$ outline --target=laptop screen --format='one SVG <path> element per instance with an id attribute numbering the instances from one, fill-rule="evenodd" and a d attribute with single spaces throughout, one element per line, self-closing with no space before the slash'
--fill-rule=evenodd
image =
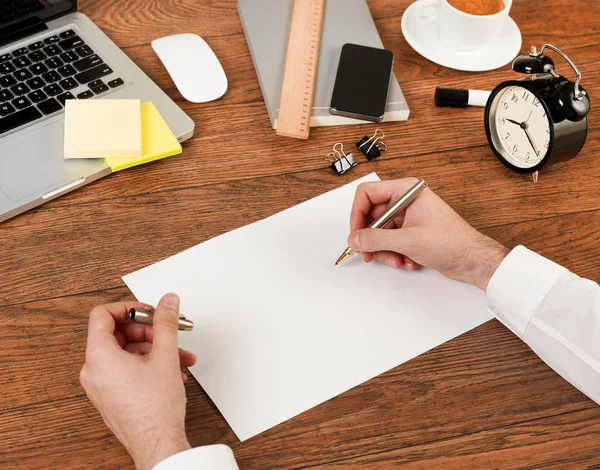
<path id="1" fill-rule="evenodd" d="M 10 36 L 12 36 L 21 31 L 46 22 L 52 19 L 77 10 L 77 0 L 0 0 L 0 44 Z"/>

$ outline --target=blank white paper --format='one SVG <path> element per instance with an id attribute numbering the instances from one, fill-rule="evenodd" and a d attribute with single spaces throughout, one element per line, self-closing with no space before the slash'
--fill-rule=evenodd
<path id="1" fill-rule="evenodd" d="M 366 265 L 358 255 L 336 268 L 333 263 L 345 248 L 349 229 L 349 215 L 356 188 L 360 182 L 380 180 L 375 173 L 263 220 L 222 235 L 127 276 L 124 280 L 138 300 L 154 305 L 168 292 L 176 292 L 181 297 L 181 312 L 196 323 L 193 331 L 179 333 L 180 346 L 197 354 L 198 361 L 191 371 L 242 441 L 252 437 L 421 354 L 489 320 L 485 293 L 472 286 L 447 279 L 433 270 L 424 269 L 414 272 L 392 269 L 374 262 Z"/>

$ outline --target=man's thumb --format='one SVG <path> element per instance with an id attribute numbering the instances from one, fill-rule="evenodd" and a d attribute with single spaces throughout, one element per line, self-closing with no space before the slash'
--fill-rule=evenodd
<path id="1" fill-rule="evenodd" d="M 161 350 L 161 354 L 165 353 L 171 353 L 178 354 L 178 332 L 179 310 L 180 298 L 174 294 L 166 294 L 160 301 L 154 313 L 153 320 L 153 350 L 157 349 Z"/>
<path id="2" fill-rule="evenodd" d="M 348 239 L 348 245 L 355 250 L 359 252 L 367 252 L 390 251 L 396 252 L 402 254 L 409 254 L 412 243 L 413 234 L 411 228 L 402 228 L 400 229 L 364 229 L 351 233 Z"/>

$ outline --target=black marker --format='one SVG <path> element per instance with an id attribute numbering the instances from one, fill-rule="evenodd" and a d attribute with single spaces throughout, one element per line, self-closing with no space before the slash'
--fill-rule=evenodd
<path id="1" fill-rule="evenodd" d="M 439 107 L 455 107 L 460 108 L 470 106 L 485 106 L 491 93 L 490 91 L 476 90 L 453 89 L 447 88 L 436 88 L 435 97 L 435 104 Z"/>

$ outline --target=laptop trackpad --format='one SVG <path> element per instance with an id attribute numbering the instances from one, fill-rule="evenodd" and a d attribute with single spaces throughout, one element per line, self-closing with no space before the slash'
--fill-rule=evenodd
<path id="1" fill-rule="evenodd" d="M 46 192 L 56 189 L 82 178 L 86 178 L 99 172 L 108 167 L 103 159 L 65 160 L 63 142 L 64 125 L 62 120 L 46 126 L 22 137 L 0 144 L 0 188 L 11 200 L 15 202 L 37 193 Z"/>

